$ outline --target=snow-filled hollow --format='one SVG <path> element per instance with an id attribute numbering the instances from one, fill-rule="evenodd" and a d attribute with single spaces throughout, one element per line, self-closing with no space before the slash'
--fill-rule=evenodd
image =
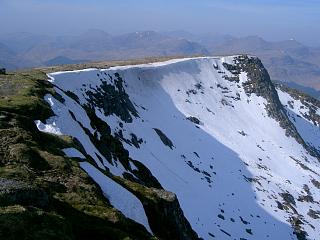
<path id="1" fill-rule="evenodd" d="M 36 121 L 39 130 L 57 134 L 70 135 L 79 139 L 86 151 L 101 169 L 108 167 L 112 174 L 120 176 L 127 170 L 122 166 L 109 164 L 69 114 L 70 109 L 75 115 L 76 119 L 93 133 L 89 118 L 81 105 L 87 103 L 88 99 L 85 91 L 97 89 L 103 81 L 114 84 L 107 75 L 113 76 L 117 72 L 124 80 L 124 88 L 140 115 L 128 124 L 114 114 L 105 117 L 102 109 L 96 108 L 96 115 L 110 126 L 113 134 L 121 130 L 125 138 L 129 139 L 132 133 L 144 140 L 139 148 L 123 142 L 131 157 L 146 165 L 165 189 L 176 193 L 183 211 L 194 230 L 204 239 L 212 239 L 211 234 L 218 239 L 238 238 L 253 239 L 295 239 L 288 221 L 291 213 L 279 210 L 277 203 L 283 201 L 280 194 L 289 191 L 296 201 L 296 206 L 306 222 L 304 229 L 308 232 L 310 239 L 318 239 L 319 222 L 308 215 L 309 208 L 320 212 L 320 208 L 317 204 L 297 201 L 300 195 L 305 194 L 304 185 L 308 186 L 314 199 L 320 199 L 319 190 L 311 183 L 312 179 L 319 179 L 319 166 L 316 159 L 310 156 L 306 150 L 291 137 L 287 137 L 284 130 L 275 119 L 269 118 L 265 108 L 267 100 L 254 94 L 248 96 L 241 85 L 248 80 L 246 72 L 242 72 L 238 83 L 226 80 L 223 76 L 233 76 L 224 68 L 223 63 L 233 64 L 234 57 L 209 57 L 178 59 L 164 62 L 131 66 L 120 66 L 107 69 L 88 69 L 77 71 L 60 72 L 49 74 L 50 81 L 57 86 L 56 90 L 66 101 L 61 103 L 48 94 L 45 99 L 51 105 L 55 115 L 44 123 Z M 106 192 L 107 198 L 121 199 L 113 190 L 119 188 L 100 174 L 98 169 L 85 162 L 80 165 Z M 134 206 L 113 203 L 115 207 L 134 220 L 142 224 L 148 229 L 147 221 L 139 204 L 130 196 Z M 312 134 L 302 135 L 307 141 L 318 145 L 319 131 L 312 128 Z M 153 129 L 160 129 L 173 144 L 173 149 L 166 146 Z M 72 92 L 78 96 L 79 104 L 58 89 Z M 199 125 L 188 120 L 192 116 L 200 121 Z M 286 101 L 290 97 L 280 93 L 280 100 Z M 298 162 L 304 163 L 311 171 L 301 168 Z M 71 158 L 78 154 L 69 152 Z M 135 213 L 130 212 L 132 207 L 135 206 Z M 246 229 L 251 229 L 253 234 L 248 233 Z M 124 124 L 121 129 L 118 124 Z"/>

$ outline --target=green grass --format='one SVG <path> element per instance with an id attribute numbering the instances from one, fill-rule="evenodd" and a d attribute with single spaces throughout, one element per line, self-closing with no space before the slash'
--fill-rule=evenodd
<path id="1" fill-rule="evenodd" d="M 53 113 L 50 108 L 43 100 L 43 96 L 47 93 L 54 93 L 54 91 L 50 85 L 49 81 L 45 81 L 47 77 L 45 73 L 39 70 L 31 70 L 28 72 L 21 72 L 9 73 L 6 75 L 0 75 L 0 110 L 16 113 L 26 116 L 32 117 L 36 117 L 39 119 L 45 119 Z"/>

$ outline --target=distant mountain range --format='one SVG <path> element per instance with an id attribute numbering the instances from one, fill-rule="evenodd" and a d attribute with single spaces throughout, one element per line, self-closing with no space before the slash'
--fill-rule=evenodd
<path id="1" fill-rule="evenodd" d="M 106 60 L 112 59 L 117 60 L 153 56 L 185 55 L 204 54 L 209 54 L 205 47 L 195 42 L 190 41 L 151 31 L 139 32 L 113 36 L 103 31 L 97 30 L 90 30 L 78 36 L 64 36 L 52 37 L 37 35 L 26 33 L 17 33 L 0 37 L 0 64 L 9 69 L 16 69 L 37 66 L 47 66 L 53 64 L 65 64 L 67 63 Z"/>
<path id="2" fill-rule="evenodd" d="M 320 90 L 320 48 L 310 47 L 304 45 L 294 40 L 288 40 L 277 42 L 269 42 L 257 36 L 251 36 L 239 38 L 230 35 L 208 34 L 193 34 L 185 31 L 163 32 L 147 31 L 124 34 L 114 36 L 100 30 L 88 30 L 82 34 L 75 36 L 49 36 L 26 33 L 17 33 L 6 35 L 0 35 L 0 65 L 9 69 L 18 69 L 39 66 L 49 66 L 63 64 L 71 64 L 91 61 L 108 60 L 119 60 L 153 56 L 208 55 L 222 55 L 243 53 L 256 55 L 261 59 L 269 71 L 272 79 L 274 80 L 293 83 L 297 86 L 311 87 Z"/>

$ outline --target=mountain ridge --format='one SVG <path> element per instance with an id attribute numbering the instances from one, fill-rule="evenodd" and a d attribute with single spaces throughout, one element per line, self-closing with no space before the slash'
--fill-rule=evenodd
<path id="1" fill-rule="evenodd" d="M 308 152 L 308 145 L 319 152 L 319 143 L 310 136 L 303 134 L 307 128 L 318 137 L 317 122 L 309 122 L 309 116 L 294 107 L 295 114 L 301 116 L 301 121 L 281 106 L 291 104 L 299 106 L 298 100 L 291 100 L 282 90 L 276 89 L 281 98 L 275 93 L 281 107 L 268 109 L 271 100 L 267 97 L 269 86 L 263 87 L 259 82 L 272 84 L 261 63 L 255 62 L 257 58 L 242 56 L 231 57 L 208 57 L 174 60 L 168 62 L 132 66 L 114 67 L 107 69 L 90 69 L 78 71 L 53 73 L 49 75 L 53 84 L 57 87 L 56 91 L 65 102 L 60 102 L 48 94 L 45 98 L 57 116 L 44 122 L 37 122 L 39 129 L 46 132 L 53 128 L 55 132 L 75 136 L 71 127 L 65 128 L 60 122 L 67 122 L 76 127 L 78 122 L 83 130 L 76 130 L 77 134 L 85 129 L 84 135 L 76 135 L 83 146 L 81 152 L 91 156 L 98 165 L 97 169 L 105 167 L 113 174 L 134 180 L 137 172 L 133 171 L 137 162 L 130 160 L 130 164 L 120 161 L 116 155 L 105 155 L 99 146 L 103 129 L 92 122 L 101 121 L 110 126 L 112 136 L 119 140 L 128 151 L 131 159 L 136 159 L 144 164 L 165 188 L 176 193 L 184 214 L 200 237 L 208 240 L 213 236 L 221 237 L 242 236 L 248 239 L 289 238 L 308 239 L 307 235 L 316 240 L 315 232 L 318 226 L 312 216 L 318 211 L 316 206 L 319 159 L 312 157 Z M 277 112 L 287 120 L 295 134 L 304 136 L 305 144 L 285 133 L 285 127 L 280 124 L 282 120 L 277 118 Z M 229 206 L 230 202 L 239 208 L 240 218 Z M 86 135 L 90 136 L 93 145 L 81 139 Z M 251 210 L 240 204 L 242 201 L 250 203 Z M 243 225 L 232 225 L 239 218 Z M 85 111 L 91 120 L 85 120 Z M 255 191 L 249 190 L 248 183 Z M 306 192 L 306 196 L 296 189 Z M 311 184 L 303 178 L 309 178 Z M 265 223 L 258 221 L 265 218 Z M 281 224 L 275 219 L 282 219 Z M 202 196 L 195 199 L 196 195 Z"/>

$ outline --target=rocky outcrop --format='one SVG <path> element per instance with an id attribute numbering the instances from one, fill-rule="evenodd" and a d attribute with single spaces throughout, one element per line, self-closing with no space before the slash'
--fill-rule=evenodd
<path id="1" fill-rule="evenodd" d="M 0 178 L 0 200 L 1 206 L 14 205 L 12 204 L 23 205 L 27 205 L 25 206 L 31 205 L 43 208 L 49 207 L 49 197 L 47 193 L 42 189 L 38 188 L 26 183 L 14 180 L 4 178 Z"/>
<path id="2" fill-rule="evenodd" d="M 138 113 L 133 104 L 130 100 L 128 96 L 123 87 L 124 81 L 121 76 L 117 73 L 114 74 L 114 76 L 108 75 L 105 73 L 98 73 L 102 84 L 95 90 L 87 90 L 86 94 L 88 97 L 88 102 L 93 106 L 98 107 L 104 110 L 104 114 L 107 116 L 112 114 L 116 114 L 119 117 L 126 122 L 132 122 L 132 116 L 138 117 Z M 113 84 L 108 84 L 106 80 L 108 77 Z"/>
<path id="3" fill-rule="evenodd" d="M 160 129 L 154 128 L 155 131 L 158 135 L 160 139 L 163 143 L 163 144 L 167 146 L 168 146 L 171 150 L 174 146 L 172 142 Z"/>
<path id="4" fill-rule="evenodd" d="M 224 63 L 224 67 L 229 71 L 234 74 L 232 81 L 238 81 L 240 72 L 244 72 L 247 73 L 248 81 L 243 83 L 243 87 L 247 95 L 251 95 L 253 93 L 266 99 L 267 101 L 266 109 L 269 116 L 275 119 L 286 132 L 286 135 L 292 137 L 306 149 L 311 155 L 317 157 L 320 161 L 320 156 L 316 150 L 312 147 L 305 143 L 305 142 L 298 132 L 294 125 L 289 119 L 280 101 L 276 90 L 273 84 L 267 71 L 264 67 L 261 61 L 256 57 L 250 57 L 246 55 L 241 55 L 234 58 L 234 64 Z M 229 77 L 225 79 L 230 81 Z"/>
<path id="5" fill-rule="evenodd" d="M 199 239 L 196 233 L 192 230 L 191 226 L 185 217 L 177 198 L 175 194 L 162 189 L 148 188 L 118 177 L 114 177 L 115 180 L 137 196 L 142 203 L 146 212 L 150 226 L 154 234 L 161 239 L 175 239 L 192 240 Z"/>

